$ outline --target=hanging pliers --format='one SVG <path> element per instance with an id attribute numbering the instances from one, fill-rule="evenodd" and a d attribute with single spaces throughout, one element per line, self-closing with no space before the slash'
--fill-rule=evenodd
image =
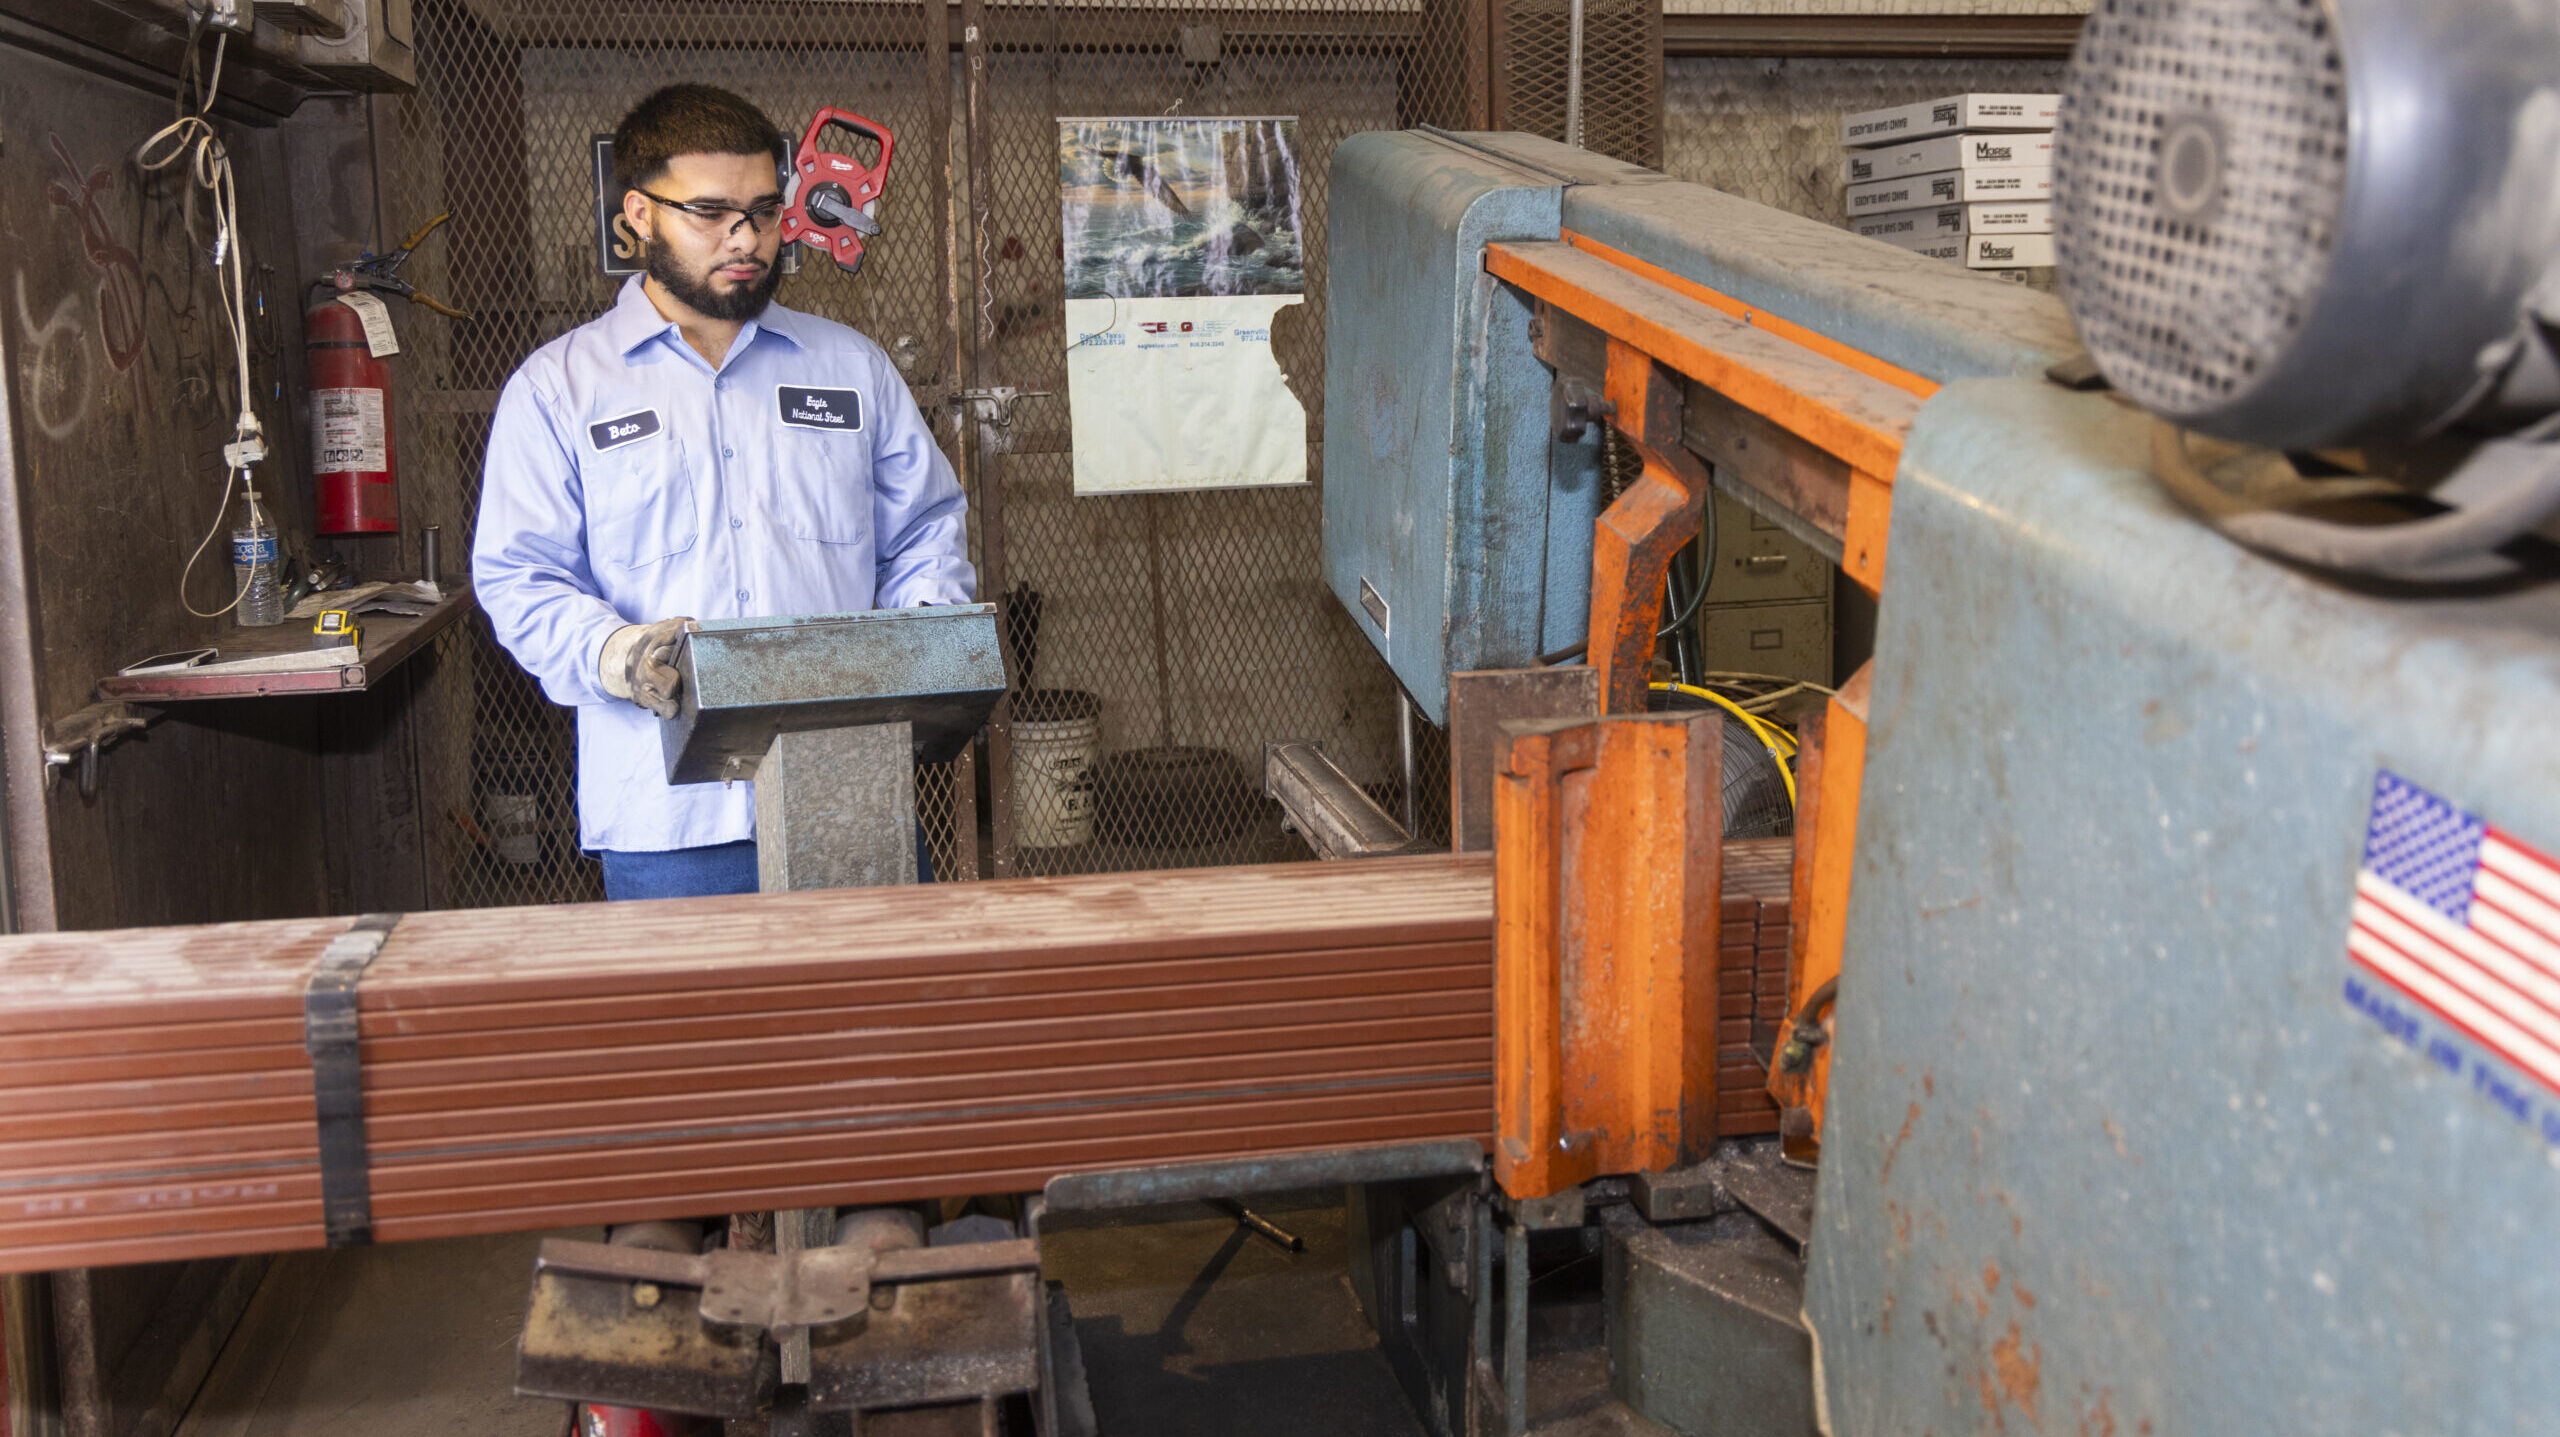
<path id="1" fill-rule="evenodd" d="M 424 292 L 401 276 L 401 269 L 428 235 L 450 218 L 450 210 L 435 215 L 407 237 L 403 244 L 388 254 L 378 255 L 368 252 L 320 282 L 342 293 L 361 288 L 395 295 L 452 319 L 470 319 L 470 312 L 452 307 Z"/>

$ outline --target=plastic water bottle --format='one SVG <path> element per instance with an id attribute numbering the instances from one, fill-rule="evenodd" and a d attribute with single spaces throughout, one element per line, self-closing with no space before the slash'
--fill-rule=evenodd
<path id="1" fill-rule="evenodd" d="M 235 585 L 240 595 L 235 611 L 235 622 L 242 627 L 270 626 L 283 622 L 284 610 L 279 573 L 279 546 L 277 533 L 262 508 L 254 491 L 249 492 L 245 521 L 231 533 Z"/>

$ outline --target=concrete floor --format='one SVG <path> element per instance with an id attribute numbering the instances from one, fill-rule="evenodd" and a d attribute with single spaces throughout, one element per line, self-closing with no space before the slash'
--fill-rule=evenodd
<path id="1" fill-rule="evenodd" d="M 597 1229 L 437 1241 L 282 1255 L 274 1261 L 175 1437 L 432 1437 L 559 1437 L 566 1425 L 566 1404 L 517 1398 L 511 1393 L 516 1337 L 522 1322 L 536 1246 L 546 1234 L 594 1239 Z"/>
<path id="2" fill-rule="evenodd" d="M 1232 1219 L 1196 1205 L 1131 1215 L 1111 1225 L 1043 1234 L 1045 1276 L 1066 1284 L 1101 1437 L 1426 1437 L 1348 1284 L 1344 1210 L 1315 1193 L 1255 1203 L 1255 1210 L 1308 1244 L 1295 1256 L 1241 1230 Z M 1533 1309 L 1529 1405 L 1532 1437 L 1671 1437 L 1670 1431 L 1635 1414 L 1610 1396 L 1605 1334 L 1595 1291 L 1583 1301 Z"/>
<path id="3" fill-rule="evenodd" d="M 1256 1210 L 1307 1243 L 1308 1251 L 1292 1255 L 1206 1208 L 1176 1209 L 1106 1226 L 1043 1233 L 1045 1276 L 1064 1283 L 1083 1352 L 1095 1414 L 1103 1437 L 1296 1437 L 1317 1432 L 1342 1437 L 1424 1437 L 1347 1283 L 1344 1212 L 1337 1201 L 1330 1207 L 1257 1206 Z"/>

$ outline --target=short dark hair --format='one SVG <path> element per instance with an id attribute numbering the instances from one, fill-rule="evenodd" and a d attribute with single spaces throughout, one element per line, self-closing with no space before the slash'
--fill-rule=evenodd
<path id="1" fill-rule="evenodd" d="M 751 103 L 730 91 L 698 83 L 682 83 L 660 89 L 639 101 L 619 122 L 613 134 L 613 162 L 617 195 L 662 180 L 675 157 L 688 154 L 770 155 L 778 170 L 790 160 L 787 141 L 771 120 Z"/>

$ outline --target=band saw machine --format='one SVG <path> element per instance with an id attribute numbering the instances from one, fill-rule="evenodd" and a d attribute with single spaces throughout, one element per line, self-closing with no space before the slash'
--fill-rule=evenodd
<path id="1" fill-rule="evenodd" d="M 562 1249 L 536 1281 L 541 1392 L 701 1413 L 863 1411 L 942 1401 L 969 1431 L 1029 1389 L 1040 1432 L 1080 1431 L 1060 1310 L 1037 1291 L 1035 1242 L 1048 1215 L 1322 1185 L 1347 1191 L 1358 1293 L 1417 1415 L 1436 1435 L 1528 1432 L 1536 1281 L 1595 1257 L 1612 1395 L 1676 1433 L 2560 1429 L 2560 1208 L 2560 748 L 2560 605 L 2548 537 L 2551 283 L 2560 205 L 2491 204 L 2462 185 L 2552 186 L 2560 127 L 2401 124 L 2378 152 L 2371 113 L 2438 118 L 2370 57 L 2433 52 L 2504 79 L 2499 117 L 2551 111 L 2550 18 L 2482 21 L 2370 0 L 2267 41 L 2306 65 L 2241 75 L 2165 64 L 2179 21 L 2146 11 L 2093 19 L 2058 150 L 2065 300 L 1535 137 L 1419 130 L 1347 137 L 1330 170 L 1324 577 L 1419 710 L 1450 732 L 1454 854 L 1435 857 L 1313 744 L 1274 744 L 1266 784 L 1329 867 L 1293 870 L 1293 902 L 1432 883 L 1434 965 L 1478 986 L 1446 1000 L 1428 1113 L 1318 1066 L 1352 1025 L 1309 1021 L 1303 1049 L 1187 1017 L 1183 1052 L 1110 1054 L 1213 1076 L 1296 1065 L 1330 1096 L 1219 1098 L 1062 1143 L 1028 1120 L 970 1150 L 1030 1197 L 1006 1242 L 925 1249 L 823 1206 L 930 1198 L 938 1150 L 826 1187 L 887 1125 L 793 1149 L 791 1230 L 766 1252 Z M 1727 838 L 1725 714 L 1648 711 L 1664 573 L 1719 493 L 1820 551 L 1880 606 L 1872 657 L 1797 728 L 1790 838 Z M 69 1180 L 0 1234 L 12 1270 L 138 1252 L 211 1255 L 325 1240 L 271 1184 L 258 1217 L 116 1208 Z M 708 762 L 739 764 L 810 714 L 905 719 L 926 692 L 993 702 L 989 678 L 912 683 L 865 669 L 866 694 L 755 689 L 756 646 L 815 638 L 705 633 L 699 662 L 738 670 L 687 714 Z M 2334 163 L 2265 169 L 2200 88 L 2312 73 L 2342 46 L 2363 58 L 2298 113 L 2335 121 Z M 2344 218 L 2274 321 L 2214 227 L 2327 205 Z M 2472 269 L 2383 263 L 2424 237 L 2372 242 L 2373 187 L 2396 175 L 2432 202 L 2550 223 L 2466 233 Z M 362 961 L 340 971 L 339 1101 L 377 1091 Z M 1393 984 L 1420 965 L 1365 929 L 1286 982 Z M 1071 910 L 1103 877 L 977 885 L 980 927 Z M 149 944 L 55 934 L 15 958 L 110 976 Z M 1251 942 L 1191 953 L 1157 932 L 1136 956 L 1277 983 Z M 1205 934 L 1271 870 L 1178 878 Z M 742 915 L 905 913 L 893 897 L 733 899 Z M 671 1178 L 647 1201 L 577 1207 L 580 1220 L 670 1219 L 699 1195 Z M 367 960 L 436 939 L 424 916 L 340 933 Z M 588 919 L 640 957 L 678 942 L 626 904 Z M 969 981 L 1048 980 L 1043 935 Z M 2174 171 L 2139 209 L 2100 178 L 2129 163 Z M 830 641 L 888 651 L 895 616 L 850 616 Z M 226 928 L 230 946 L 310 944 L 307 924 Z M 937 1292 L 969 1331 L 965 1372 L 933 1338 Z M 2413 316 L 2385 347 L 2360 341 L 2379 293 Z M 2186 90 L 2126 110 L 2099 101 L 2152 83 Z M 1616 447 L 1639 472 L 1613 495 L 1602 457 Z M 2461 145 L 2497 164 L 2411 163 Z M 1067 988 L 1003 992 L 1027 1014 Z"/>

